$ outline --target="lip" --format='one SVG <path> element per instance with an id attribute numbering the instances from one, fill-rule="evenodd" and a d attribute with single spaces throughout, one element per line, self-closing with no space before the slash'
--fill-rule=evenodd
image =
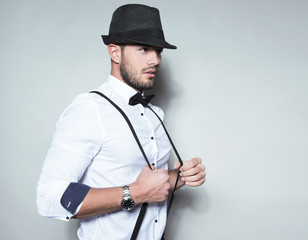
<path id="1" fill-rule="evenodd" d="M 148 75 L 150 77 L 155 77 L 156 75 L 156 73 L 148 73 L 147 71 L 146 75 Z"/>
<path id="2" fill-rule="evenodd" d="M 149 76 L 150 77 L 155 77 L 157 72 L 155 69 L 152 69 L 145 71 L 145 74 Z"/>

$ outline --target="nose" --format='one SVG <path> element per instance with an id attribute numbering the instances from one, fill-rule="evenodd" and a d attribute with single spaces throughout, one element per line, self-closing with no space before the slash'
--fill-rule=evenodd
<path id="1" fill-rule="evenodd" d="M 160 52 L 154 49 L 152 50 L 151 51 L 149 61 L 149 65 L 159 66 L 161 63 L 161 56 Z"/>

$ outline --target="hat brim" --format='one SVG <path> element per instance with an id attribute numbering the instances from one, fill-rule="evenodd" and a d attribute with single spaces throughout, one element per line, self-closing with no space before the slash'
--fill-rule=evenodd
<path id="1" fill-rule="evenodd" d="M 114 44 L 139 44 L 156 47 L 161 48 L 172 49 L 176 49 L 178 48 L 174 45 L 172 45 L 165 41 L 161 39 L 124 39 L 111 37 L 107 35 L 101 35 L 104 43 L 105 45 Z"/>
<path id="2" fill-rule="evenodd" d="M 171 49 L 176 49 L 177 47 L 166 42 L 164 36 L 163 31 L 158 29 L 137 29 L 139 30 L 134 30 L 126 31 L 118 33 L 114 33 L 107 35 L 101 35 L 104 42 L 107 45 L 112 44 L 110 43 L 117 44 L 142 44 L 155 47 Z"/>

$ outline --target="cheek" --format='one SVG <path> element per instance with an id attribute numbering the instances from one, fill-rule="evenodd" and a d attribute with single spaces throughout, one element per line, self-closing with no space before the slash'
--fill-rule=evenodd
<path id="1" fill-rule="evenodd" d="M 144 69 L 142 64 L 141 63 L 139 64 L 135 64 L 134 66 L 134 70 L 133 70 L 136 74 L 141 75 L 143 71 L 143 69 Z"/>
<path id="2" fill-rule="evenodd" d="M 128 71 L 129 71 L 131 75 L 135 76 L 135 77 L 140 75 L 141 74 L 140 67 L 137 65 L 139 64 L 131 63 L 127 65 L 128 69 Z"/>
<path id="3" fill-rule="evenodd" d="M 139 78 L 142 75 L 143 71 L 146 67 L 143 59 L 143 62 L 141 59 L 137 58 L 131 58 L 128 64 L 129 70 L 132 74 L 137 75 Z"/>

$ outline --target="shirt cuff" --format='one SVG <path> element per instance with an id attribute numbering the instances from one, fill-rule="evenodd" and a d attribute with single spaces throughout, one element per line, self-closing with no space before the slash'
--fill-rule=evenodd
<path id="1" fill-rule="evenodd" d="M 90 187 L 86 185 L 79 183 L 75 183 L 71 182 L 63 194 L 60 201 L 61 205 L 68 211 L 72 214 L 76 214 L 75 213 L 78 207 L 83 201 L 85 197 L 90 189 Z"/>

